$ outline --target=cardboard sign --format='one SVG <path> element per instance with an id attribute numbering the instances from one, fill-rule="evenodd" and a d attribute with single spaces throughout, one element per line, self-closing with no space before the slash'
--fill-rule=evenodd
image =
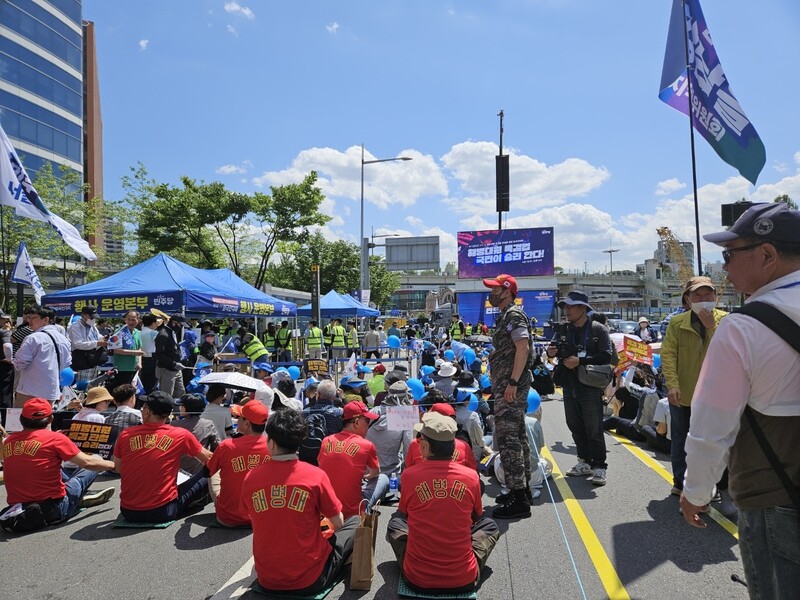
<path id="1" fill-rule="evenodd" d="M 120 431 L 118 426 L 101 423 L 96 423 L 72 420 L 67 435 L 78 447 L 82 451 L 91 454 L 98 454 L 103 458 L 107 460 L 112 460 L 113 449 Z"/>
<path id="2" fill-rule="evenodd" d="M 22 431 L 22 427 L 20 422 L 20 418 L 22 410 L 22 408 L 8 408 L 6 414 L 6 422 L 5 427 L 6 431 L 10 433 Z"/>
<path id="3" fill-rule="evenodd" d="M 419 408 L 412 405 L 410 406 L 386 406 L 387 416 L 387 428 L 391 431 L 404 431 L 411 430 L 419 421 Z"/>
<path id="4" fill-rule="evenodd" d="M 645 342 L 627 337 L 624 338 L 623 352 L 632 362 L 639 362 L 650 365 L 653 365 L 652 351 L 651 347 Z"/>
<path id="5" fill-rule="evenodd" d="M 328 374 L 328 362 L 324 359 L 303 359 L 303 368 L 306 378 L 315 374 Z"/>

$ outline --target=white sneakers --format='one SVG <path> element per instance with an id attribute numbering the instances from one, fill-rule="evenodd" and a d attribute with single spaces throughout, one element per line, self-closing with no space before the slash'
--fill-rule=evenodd
<path id="1" fill-rule="evenodd" d="M 567 476 L 575 477 L 588 476 L 593 476 L 593 470 L 590 465 L 581 459 L 579 459 L 579 462 L 568 471 L 566 473 Z"/>
<path id="2" fill-rule="evenodd" d="M 598 468 L 593 470 L 593 475 L 591 479 L 592 484 L 596 486 L 604 486 L 606 483 L 606 469 Z"/>
<path id="3" fill-rule="evenodd" d="M 585 477 L 592 482 L 593 485 L 602 486 L 606 484 L 606 469 L 598 468 L 594 469 L 587 463 L 579 458 L 579 462 L 566 472 L 566 475 L 572 477 Z"/>

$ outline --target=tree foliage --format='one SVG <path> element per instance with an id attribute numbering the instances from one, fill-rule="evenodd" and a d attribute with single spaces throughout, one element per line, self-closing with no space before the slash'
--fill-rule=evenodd
<path id="1" fill-rule="evenodd" d="M 320 264 L 320 292 L 323 294 L 332 289 L 344 294 L 359 288 L 360 270 L 360 253 L 358 245 L 339 240 L 332 242 L 325 239 L 321 233 L 315 231 L 303 242 L 278 242 L 277 249 L 280 259 L 268 267 L 266 276 L 272 285 L 311 292 L 311 264 Z M 379 257 L 372 257 L 370 265 L 371 293 L 371 301 L 380 306 L 388 305 L 391 295 L 399 286 L 399 277 L 394 273 L 387 271 Z"/>
<path id="2" fill-rule="evenodd" d="M 317 175 L 312 171 L 301 183 L 271 187 L 271 195 L 259 193 L 246 194 L 230 191 L 220 182 L 206 183 L 184 176 L 180 186 L 158 183 L 148 178 L 146 170 L 141 162 L 123 182 L 127 199 L 138 215 L 137 239 L 140 249 L 150 256 L 158 252 L 167 252 L 188 263 L 201 268 L 216 268 L 227 267 L 258 289 L 266 280 L 267 268 L 277 243 L 302 243 L 309 235 L 309 227 L 326 224 L 331 218 L 318 210 L 325 197 L 316 185 Z"/>
<path id="3" fill-rule="evenodd" d="M 783 203 L 787 204 L 788 208 L 792 210 L 798 210 L 798 204 L 790 198 L 786 193 L 782 195 L 778 196 L 774 199 L 773 203 Z"/>

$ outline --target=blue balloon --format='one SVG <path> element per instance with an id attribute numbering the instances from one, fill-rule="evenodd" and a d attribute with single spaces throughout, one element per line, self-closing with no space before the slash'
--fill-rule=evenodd
<path id="1" fill-rule="evenodd" d="M 653 367 L 658 370 L 661 366 L 661 355 L 659 354 L 653 354 Z"/>
<path id="2" fill-rule="evenodd" d="M 416 378 L 411 378 L 406 381 L 406 383 L 409 389 L 414 400 L 418 401 L 422 399 L 425 394 L 425 387 L 421 380 Z"/>
<path id="3" fill-rule="evenodd" d="M 282 367 L 278 367 L 275 372 L 283 371 L 287 371 L 288 373 L 288 369 L 284 366 L 280 366 Z"/>
<path id="4" fill-rule="evenodd" d="M 463 357 L 467 365 L 471 366 L 476 359 L 476 353 L 471 347 L 464 351 Z"/>
<path id="5" fill-rule="evenodd" d="M 480 379 L 480 385 L 481 389 L 486 389 L 490 387 L 491 387 L 491 382 L 489 377 L 488 374 L 483 374 Z"/>
<path id="6" fill-rule="evenodd" d="M 470 401 L 468 405 L 468 409 L 473 411 L 477 411 L 479 403 L 478 397 L 474 393 L 470 393 Z"/>
<path id="7" fill-rule="evenodd" d="M 399 337 L 394 335 L 392 335 L 388 337 L 387 342 L 389 347 L 393 349 L 397 349 L 400 348 L 401 344 Z"/>
<path id="8" fill-rule="evenodd" d="M 454 361 L 455 359 L 455 353 L 451 350 L 446 350 L 443 355 L 446 360 L 449 361 Z"/>
<path id="9" fill-rule="evenodd" d="M 539 394 L 535 389 L 531 388 L 529 391 L 527 399 L 528 404 L 527 409 L 527 413 L 532 413 L 539 409 L 541 405 L 541 398 Z"/>
<path id="10" fill-rule="evenodd" d="M 72 385 L 75 379 L 75 374 L 72 368 L 66 367 L 60 371 L 60 385 L 63 387 Z"/>
<path id="11" fill-rule="evenodd" d="M 300 377 L 301 373 L 300 368 L 295 365 L 292 365 L 287 369 L 293 380 L 297 380 L 301 378 Z"/>

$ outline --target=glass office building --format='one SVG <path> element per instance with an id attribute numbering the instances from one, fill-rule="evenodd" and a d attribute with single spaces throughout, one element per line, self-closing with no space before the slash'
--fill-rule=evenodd
<path id="1" fill-rule="evenodd" d="M 32 177 L 46 160 L 69 167 L 83 174 L 86 160 L 85 151 L 86 94 L 84 29 L 81 0 L 0 0 L 0 123 L 20 155 L 27 170 Z"/>

